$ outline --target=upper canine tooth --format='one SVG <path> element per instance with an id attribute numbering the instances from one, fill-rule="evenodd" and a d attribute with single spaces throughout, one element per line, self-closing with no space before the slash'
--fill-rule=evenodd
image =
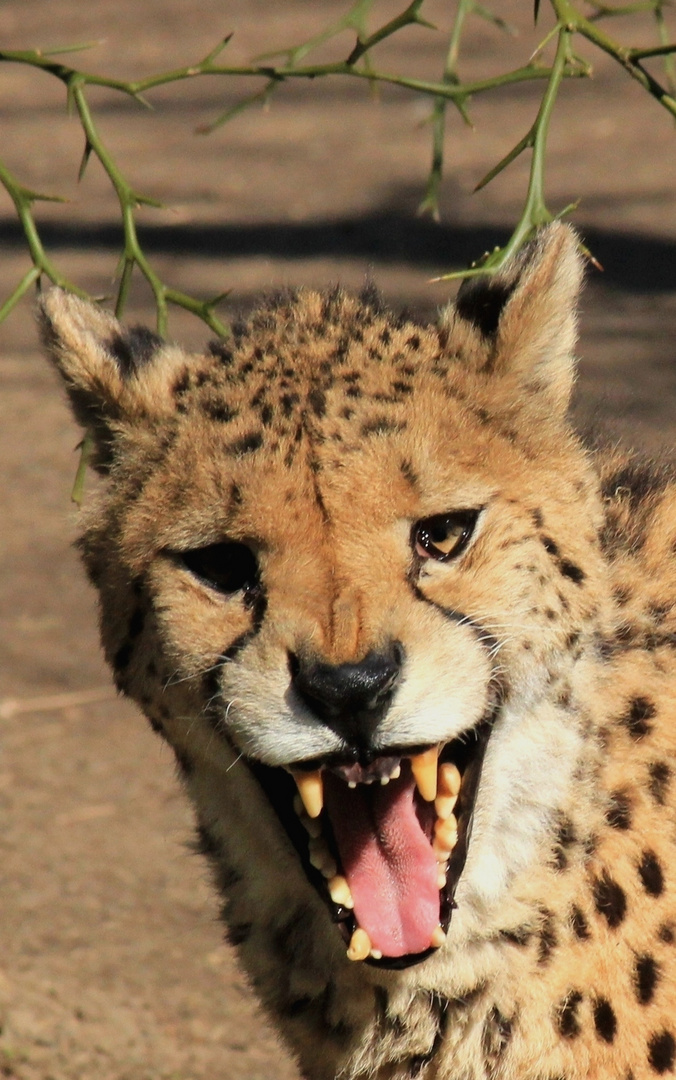
<path id="1" fill-rule="evenodd" d="M 439 753 L 439 747 L 434 747 L 429 750 L 410 758 L 412 771 L 420 794 L 425 801 L 430 802 L 434 801 L 437 793 L 437 765 Z"/>
<path id="2" fill-rule="evenodd" d="M 439 767 L 438 774 L 438 789 L 440 795 L 457 797 L 460 790 L 462 778 L 457 766 L 453 763 L 448 762 L 443 764 Z"/>
<path id="3" fill-rule="evenodd" d="M 301 799 L 309 818 L 317 818 L 323 809 L 323 782 L 320 770 L 309 772 L 294 772 L 293 776 L 298 788 Z"/>

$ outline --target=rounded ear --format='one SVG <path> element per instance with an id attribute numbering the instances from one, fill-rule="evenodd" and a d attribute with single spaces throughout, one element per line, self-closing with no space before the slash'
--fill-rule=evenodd
<path id="1" fill-rule="evenodd" d="M 62 378 L 77 422 L 92 434 L 96 448 L 93 462 L 102 472 L 108 467 L 114 435 L 114 427 L 121 422 L 135 422 L 170 414 L 173 404 L 171 397 L 171 382 L 177 367 L 185 367 L 186 355 L 144 327 L 126 329 L 113 316 L 94 304 L 82 300 L 56 287 L 40 298 L 38 316 L 42 338 L 47 354 Z"/>
<path id="2" fill-rule="evenodd" d="M 449 313 L 449 337 L 451 345 L 457 337 L 467 342 L 463 351 L 479 371 L 499 377 L 511 377 L 519 390 L 528 392 L 532 401 L 539 399 L 548 410 L 565 411 L 569 401 L 575 370 L 573 352 L 576 340 L 576 303 L 582 279 L 582 259 L 576 234 L 570 226 L 554 223 L 542 229 L 499 273 L 469 279 L 463 283 L 454 306 Z"/>

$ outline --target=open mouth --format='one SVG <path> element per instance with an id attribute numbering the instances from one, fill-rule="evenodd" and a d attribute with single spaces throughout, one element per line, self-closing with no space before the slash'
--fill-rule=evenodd
<path id="1" fill-rule="evenodd" d="M 307 877 L 323 897 L 346 942 L 348 958 L 390 968 L 403 968 L 419 962 L 444 943 L 455 905 L 454 895 L 467 858 L 476 795 L 491 724 L 488 720 L 443 746 L 410 747 L 360 761 L 337 756 L 277 769 L 249 761 L 301 858 Z"/>

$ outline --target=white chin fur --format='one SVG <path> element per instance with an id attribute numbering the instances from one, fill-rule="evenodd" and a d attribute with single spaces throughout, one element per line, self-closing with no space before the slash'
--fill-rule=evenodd
<path id="1" fill-rule="evenodd" d="M 463 920 L 462 911 L 483 913 L 501 903 L 513 878 L 537 859 L 541 845 L 555 813 L 568 800 L 576 766 L 583 746 L 582 737 L 568 715 L 545 702 L 526 714 L 505 707 L 500 713 L 489 739 L 476 802 L 467 862 L 456 892 L 459 920 Z"/>

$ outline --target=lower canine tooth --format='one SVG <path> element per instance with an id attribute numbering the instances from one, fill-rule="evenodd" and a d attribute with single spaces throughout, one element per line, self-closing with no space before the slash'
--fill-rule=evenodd
<path id="1" fill-rule="evenodd" d="M 361 928 L 357 928 L 353 933 L 347 951 L 347 958 L 353 961 L 360 961 L 366 959 L 370 954 L 372 948 L 370 939 L 366 931 Z"/>
<path id="2" fill-rule="evenodd" d="M 458 797 L 457 796 L 460 790 L 462 778 L 457 766 L 452 763 L 448 762 L 442 764 L 439 769 L 438 782 L 439 795 Z"/>
<path id="3" fill-rule="evenodd" d="M 412 771 L 420 794 L 425 801 L 434 802 L 437 792 L 437 765 L 439 753 L 439 747 L 434 747 L 429 750 L 410 758 Z"/>
<path id="4" fill-rule="evenodd" d="M 432 934 L 431 941 L 430 943 L 432 947 L 437 948 L 444 944 L 447 936 L 440 925 L 435 928 Z"/>
<path id="5" fill-rule="evenodd" d="M 451 815 L 457 802 L 457 796 L 451 795 L 446 795 L 438 794 L 435 800 L 435 808 L 438 818 L 445 820 Z"/>
<path id="6" fill-rule="evenodd" d="M 350 909 L 354 908 L 354 901 L 347 880 L 341 875 L 335 875 L 328 881 L 328 888 L 331 898 L 334 903 Z"/>
<path id="7" fill-rule="evenodd" d="M 309 844 L 309 860 L 312 866 L 319 870 L 323 876 L 329 879 L 333 878 L 336 874 L 336 865 L 325 843 L 322 838 L 311 838 Z"/>
<path id="8" fill-rule="evenodd" d="M 453 848 L 458 838 L 458 825 L 455 817 L 452 813 L 446 820 L 441 819 L 436 822 L 435 827 L 435 837 L 441 847 Z"/>
<path id="9" fill-rule="evenodd" d="M 320 770 L 309 772 L 297 772 L 293 774 L 303 806 L 310 818 L 317 818 L 323 809 L 323 782 Z"/>

